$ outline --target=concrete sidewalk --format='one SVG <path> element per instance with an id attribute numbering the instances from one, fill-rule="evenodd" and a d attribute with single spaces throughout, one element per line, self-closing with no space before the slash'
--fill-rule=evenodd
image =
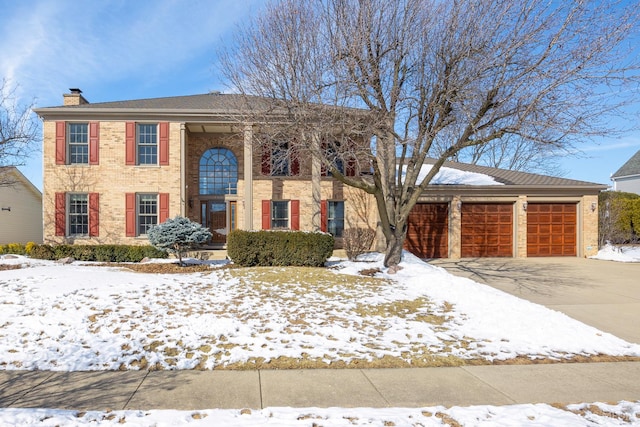
<path id="1" fill-rule="evenodd" d="M 309 407 L 401 407 L 491 405 L 502 405 L 520 403 L 572 403 L 601 401 L 640 400 L 640 362 L 501 366 L 477 366 L 450 368 L 318 370 L 204 371 L 150 371 L 80 372 L 0 371 L 0 407 L 25 408 L 52 408 L 82 410 L 165 409 L 191 410 L 220 408 Z"/>

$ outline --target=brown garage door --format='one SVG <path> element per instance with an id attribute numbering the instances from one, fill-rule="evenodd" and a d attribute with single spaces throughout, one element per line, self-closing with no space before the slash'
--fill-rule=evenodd
<path id="1" fill-rule="evenodd" d="M 461 257 L 513 257 L 513 205 L 509 203 L 463 203 L 461 207 Z"/>
<path id="2" fill-rule="evenodd" d="M 577 228 L 577 217 L 576 204 L 550 203 L 528 203 L 527 208 L 527 256 L 576 256 Z"/>
<path id="3" fill-rule="evenodd" d="M 413 208 L 409 216 L 407 235 L 404 248 L 422 258 L 444 258 L 448 257 L 448 220 L 449 212 L 447 203 L 420 203 Z"/>

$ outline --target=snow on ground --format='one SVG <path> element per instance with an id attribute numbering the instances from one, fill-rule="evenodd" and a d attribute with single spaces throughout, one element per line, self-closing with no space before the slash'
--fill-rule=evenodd
<path id="1" fill-rule="evenodd" d="M 219 425 L 240 427 L 263 425 L 292 426 L 391 426 L 449 426 L 453 425 L 498 427 L 503 426 L 539 426 L 560 427 L 640 425 L 640 402 L 623 402 L 613 405 L 600 403 L 569 405 L 563 409 L 544 404 L 525 404 L 505 406 L 495 406 L 404 408 L 384 408 L 380 409 L 366 408 L 266 408 L 262 410 L 210 410 L 188 411 L 162 410 L 138 411 L 87 412 L 47 409 L 0 409 L 0 424 L 4 426 L 25 425 L 54 426 L 79 426 L 83 425 L 102 426 L 183 426 L 214 426 Z"/>
<path id="2" fill-rule="evenodd" d="M 323 363 L 378 360 L 387 357 L 420 367 L 420 362 L 439 358 L 502 360 L 522 356 L 533 358 L 567 358 L 576 355 L 640 356 L 640 344 L 631 344 L 559 313 L 472 281 L 454 276 L 405 252 L 400 273 L 390 276 L 381 272 L 376 278 L 355 276 L 360 269 L 383 269 L 381 254 L 372 254 L 366 262 L 332 261 L 332 270 L 304 269 L 213 269 L 209 272 L 188 274 L 144 274 L 86 263 L 66 265 L 20 257 L 16 259 L 0 259 L 0 264 L 24 264 L 22 269 L 0 271 L 0 369 L 16 369 L 69 371 L 161 368 L 166 369 L 206 369 L 257 360 L 276 361 L 280 358 L 305 359 Z"/>
<path id="3" fill-rule="evenodd" d="M 640 262 L 640 246 L 615 246 L 607 243 L 602 249 L 600 249 L 597 255 L 589 258 L 622 262 Z"/>

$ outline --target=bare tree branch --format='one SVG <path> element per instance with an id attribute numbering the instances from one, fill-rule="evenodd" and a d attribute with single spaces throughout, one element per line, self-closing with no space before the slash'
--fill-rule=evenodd
<path id="1" fill-rule="evenodd" d="M 458 158 L 518 169 L 543 166 L 545 156 L 567 148 L 586 137 L 612 132 L 612 119 L 626 103 L 637 101 L 638 61 L 631 54 L 630 38 L 638 34 L 638 9 L 634 4 L 618 0 L 555 2 L 544 0 L 481 0 L 477 1 L 399 0 L 284 0 L 269 4 L 264 14 L 239 29 L 236 39 L 223 56 L 222 69 L 234 89 L 244 94 L 270 98 L 285 112 L 279 132 L 289 133 L 305 149 L 312 134 L 324 139 L 361 141 L 339 155 L 357 158 L 362 171 L 371 172 L 350 178 L 336 171 L 335 177 L 347 184 L 361 188 L 375 196 L 383 233 L 387 241 L 386 266 L 399 263 L 410 211 L 446 159 Z M 330 169 L 337 157 L 317 149 L 310 153 Z M 436 157 L 435 165 L 421 182 L 420 171 L 427 157 Z M 254 122 L 268 124 L 268 117 L 252 112 Z"/>
<path id="2" fill-rule="evenodd" d="M 29 105 L 20 105 L 14 98 L 15 88 L 11 88 L 8 82 L 4 78 L 0 83 L 0 167 L 9 166 L 20 166 L 24 165 L 27 159 L 32 156 L 37 149 L 36 147 L 38 131 L 38 126 L 33 118 L 31 110 L 33 103 Z M 7 174 L 0 175 L 0 186 L 9 185 L 13 184 L 8 178 Z"/>

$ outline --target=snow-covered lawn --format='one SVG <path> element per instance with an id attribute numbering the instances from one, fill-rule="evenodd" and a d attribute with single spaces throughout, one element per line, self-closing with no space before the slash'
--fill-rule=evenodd
<path id="1" fill-rule="evenodd" d="M 68 265 L 25 258 L 0 259 L 0 264 L 23 265 L 18 269 L 0 271 L 0 369 L 55 370 L 59 371 L 137 369 L 211 369 L 243 364 L 265 368 L 356 364 L 360 366 L 418 366 L 460 363 L 466 359 L 503 360 L 519 357 L 556 359 L 595 355 L 640 356 L 640 345 L 629 343 L 556 312 L 464 278 L 459 278 L 405 253 L 401 272 L 392 276 L 380 272 L 374 278 L 358 275 L 361 270 L 383 269 L 381 256 L 373 254 L 367 262 L 333 261 L 331 269 L 279 268 L 235 269 L 213 268 L 210 272 L 187 274 L 143 274 L 112 267 L 76 263 Z"/>
<path id="2" fill-rule="evenodd" d="M 623 262 L 640 262 L 640 245 L 632 246 L 616 246 L 608 244 L 599 251 L 597 255 L 590 258 L 596 259 Z"/>
<path id="3" fill-rule="evenodd" d="M 0 424 L 5 425 L 69 426 L 74 425 L 113 426 L 129 425 L 142 426 L 232 426 L 236 427 L 269 425 L 286 426 L 381 426 L 485 426 L 489 427 L 512 426 L 537 426 L 562 427 L 639 425 L 640 421 L 640 402 L 621 402 L 614 405 L 600 403 L 570 405 L 560 408 L 544 404 L 511 405 L 498 407 L 494 406 L 408 408 L 386 408 L 382 409 L 362 408 L 266 408 L 262 410 L 219 410 L 185 411 L 160 410 L 144 411 L 81 412 L 47 409 L 0 409 Z"/>

